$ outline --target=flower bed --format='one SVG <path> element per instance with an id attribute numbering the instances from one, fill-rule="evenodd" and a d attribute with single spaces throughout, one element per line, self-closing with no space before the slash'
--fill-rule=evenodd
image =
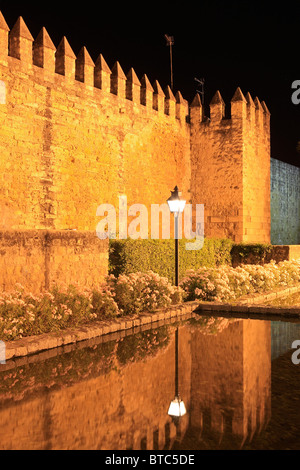
<path id="1" fill-rule="evenodd" d="M 152 272 L 123 275 L 117 278 L 112 275 L 108 277 L 106 283 L 98 288 L 81 290 L 73 286 L 64 289 L 56 287 L 47 292 L 36 295 L 24 292 L 23 286 L 17 285 L 15 292 L 2 294 L 0 298 L 0 340 L 9 341 L 29 336 L 58 331 L 104 319 L 129 315 L 147 311 L 152 312 L 160 308 L 165 308 L 173 304 L 177 304 L 183 301 L 182 290 L 171 285 L 168 280 Z"/>
<path id="2" fill-rule="evenodd" d="M 188 271 L 185 277 L 181 282 L 181 286 L 185 293 L 185 300 L 216 301 L 232 301 L 240 297 L 248 294 L 269 292 L 279 287 L 288 286 L 300 281 L 300 259 L 291 261 L 283 261 L 277 264 L 273 261 L 265 265 L 244 265 L 234 268 L 227 266 L 222 266 L 218 268 L 201 268 L 195 271 Z"/>
<path id="3" fill-rule="evenodd" d="M 14 292 L 3 294 L 0 298 L 0 339 L 6 341 L 39 334 L 53 332 L 109 318 L 125 316 L 146 312 L 150 312 L 186 301 L 217 301 L 224 302 L 233 301 L 247 294 L 269 292 L 279 287 L 288 286 L 300 281 L 300 260 L 294 261 L 284 261 L 277 264 L 273 262 L 262 266 L 258 265 L 245 265 L 234 268 L 227 266 L 208 268 L 203 267 L 197 270 L 188 271 L 179 288 L 172 286 L 168 279 L 152 272 L 121 275 L 117 278 L 112 275 L 107 278 L 106 283 L 98 288 L 82 290 L 73 286 L 64 289 L 55 287 L 49 291 L 36 296 L 25 292 L 22 286 L 18 286 Z"/>

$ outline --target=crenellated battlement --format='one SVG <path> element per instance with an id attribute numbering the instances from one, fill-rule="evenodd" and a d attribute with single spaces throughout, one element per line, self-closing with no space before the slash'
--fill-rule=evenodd
<path id="1" fill-rule="evenodd" d="M 237 126 L 242 125 L 249 128 L 254 128 L 263 135 L 268 135 L 270 132 L 270 112 L 264 101 L 260 102 L 259 98 L 257 97 L 253 100 L 250 93 L 248 92 L 245 97 L 240 88 L 238 87 L 235 92 L 228 108 L 226 105 L 219 90 L 214 95 L 210 103 L 210 112 L 209 117 L 205 116 L 200 96 L 196 95 L 191 105 L 191 122 L 200 125 L 209 126 L 215 129 L 219 126 L 224 128 L 224 126 Z M 225 112 L 229 108 L 229 113 Z"/>
<path id="2" fill-rule="evenodd" d="M 101 53 L 95 63 L 92 59 L 86 47 L 82 47 L 77 56 L 76 56 L 65 35 L 56 48 L 45 27 L 42 28 L 35 40 L 31 34 L 23 18 L 19 17 L 16 23 L 11 30 L 7 24 L 2 13 L 0 11 L 0 62 L 9 66 L 9 56 L 20 60 L 24 69 L 31 73 L 37 67 L 44 70 L 48 80 L 58 75 L 64 77 L 66 86 L 79 81 L 91 89 L 95 88 L 116 96 L 121 100 L 131 101 L 135 105 L 141 106 L 143 110 L 152 109 L 171 118 L 185 124 L 188 113 L 188 103 L 183 98 L 181 93 L 174 96 L 169 86 L 163 91 L 157 80 L 151 85 L 146 75 L 140 80 L 132 67 L 126 75 L 118 61 L 110 69 Z"/>
<path id="3" fill-rule="evenodd" d="M 210 116 L 206 117 L 203 111 L 200 97 L 198 94 L 190 105 L 178 90 L 175 96 L 168 85 L 164 90 L 156 79 L 152 85 L 146 74 L 140 80 L 132 67 L 126 75 L 117 60 L 111 70 L 101 53 L 95 63 L 84 45 L 76 56 L 65 35 L 56 48 L 45 27 L 42 28 L 35 40 L 31 34 L 23 18 L 19 17 L 11 31 L 3 15 L 0 10 L 0 62 L 7 64 L 9 56 L 20 60 L 24 68 L 30 73 L 35 66 L 46 71 L 48 81 L 51 76 L 59 75 L 65 77 L 66 86 L 76 82 L 81 82 L 88 88 L 95 88 L 114 95 L 121 99 L 130 101 L 147 109 L 151 109 L 184 123 L 187 121 L 187 116 L 191 115 L 191 120 L 196 119 L 196 122 L 214 126 L 225 120 L 227 124 L 245 120 L 263 130 L 269 133 L 270 119 L 270 113 L 265 103 L 260 101 L 257 97 L 253 100 L 249 92 L 244 96 L 240 88 L 237 89 L 230 103 L 229 109 L 231 118 L 227 119 L 227 107 L 218 89 L 210 103 Z"/>

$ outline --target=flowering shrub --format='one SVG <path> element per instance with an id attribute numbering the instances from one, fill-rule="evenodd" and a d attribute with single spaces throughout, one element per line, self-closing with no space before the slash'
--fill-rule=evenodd
<path id="1" fill-rule="evenodd" d="M 181 282 L 181 286 L 185 293 L 184 300 L 221 301 L 233 300 L 246 294 L 251 293 L 267 292 L 275 288 L 287 286 L 296 282 L 300 282 L 300 259 L 291 261 L 283 261 L 277 264 L 273 260 L 271 263 L 263 265 L 244 265 L 234 268 L 227 266 L 222 266 L 218 268 L 207 268 L 203 267 L 195 271 L 194 270 L 188 271 L 185 277 Z"/>
<path id="2" fill-rule="evenodd" d="M 128 275 L 120 275 L 118 278 L 113 275 L 109 276 L 107 281 L 108 285 L 115 294 L 118 306 L 121 314 L 127 314 L 136 313 L 144 311 L 154 311 L 160 308 L 168 307 L 172 304 L 183 302 L 183 292 L 181 288 L 177 288 L 171 285 L 166 277 L 161 277 L 155 273 L 150 271 L 146 273 L 132 273 Z"/>
<path id="3" fill-rule="evenodd" d="M 91 302 L 92 297 L 91 294 L 86 292 L 82 293 L 73 287 L 69 287 L 66 291 L 60 290 L 56 287 L 49 292 L 45 292 L 38 295 L 24 292 L 23 286 L 17 286 L 15 292 L 11 293 L 4 293 L 0 298 L 0 337 L 5 340 L 9 340 L 52 331 L 57 331 L 70 326 L 76 326 L 82 323 L 92 320 L 95 316 Z"/>
<path id="4" fill-rule="evenodd" d="M 119 307 L 115 299 L 116 295 L 114 291 L 109 286 L 105 284 L 106 285 L 102 286 L 97 290 L 93 288 L 91 295 L 91 306 L 93 313 L 94 318 L 111 317 L 115 317 L 120 315 Z"/>
<path id="5" fill-rule="evenodd" d="M 61 330 L 65 328 L 74 327 L 95 320 L 100 320 L 107 317 L 113 317 L 148 311 L 152 311 L 183 301 L 183 291 L 179 288 L 173 287 L 167 280 L 152 272 L 147 273 L 137 273 L 116 278 L 112 275 L 108 277 L 106 283 L 97 289 L 82 289 L 72 286 L 64 289 L 55 287 L 50 291 L 35 295 L 24 292 L 24 288 L 18 284 L 14 293 L 5 293 L 0 296 L 0 340 L 12 340 L 32 335 Z"/>

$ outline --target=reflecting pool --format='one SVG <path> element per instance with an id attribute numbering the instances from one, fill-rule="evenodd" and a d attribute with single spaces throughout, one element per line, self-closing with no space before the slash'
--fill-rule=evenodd
<path id="1" fill-rule="evenodd" d="M 154 324 L 146 329 L 111 335 L 84 343 L 47 352 L 0 366 L 0 450 L 39 449 L 157 450 L 250 449 L 299 449 L 300 423 L 300 366 L 292 362 L 292 343 L 300 338 L 300 323 L 191 315 L 177 323 Z M 179 418 L 168 414 L 171 402 L 179 395 L 186 412 Z"/>

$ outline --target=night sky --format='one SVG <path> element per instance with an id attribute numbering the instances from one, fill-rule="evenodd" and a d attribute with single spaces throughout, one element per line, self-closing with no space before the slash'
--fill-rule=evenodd
<path id="1" fill-rule="evenodd" d="M 215 92 L 219 90 L 228 107 L 236 88 L 240 86 L 245 95 L 249 91 L 253 99 L 257 96 L 261 101 L 265 101 L 271 113 L 271 151 L 272 157 L 300 167 L 300 155 L 297 151 L 297 144 L 300 139 L 300 105 L 294 105 L 291 100 L 293 82 L 300 78 L 299 64 L 300 46 L 299 34 L 300 2 L 215 1 L 145 2 L 140 1 L 112 2 L 107 1 L 79 2 L 21 2 L 9 0 L 0 1 L 0 9 L 11 29 L 19 16 L 23 17 L 33 36 L 37 36 L 41 28 L 45 26 L 55 45 L 65 36 L 76 54 L 85 45 L 95 61 L 101 52 L 111 68 L 118 59 L 126 75 L 132 66 L 140 79 L 145 72 L 152 83 L 156 78 L 164 89 L 170 82 L 170 54 L 166 45 L 165 34 L 174 36 L 175 42 L 173 50 L 174 72 L 174 93 L 179 89 L 184 98 L 191 101 L 195 95 L 197 88 L 196 78 L 205 78 L 205 104 L 207 108 Z"/>

